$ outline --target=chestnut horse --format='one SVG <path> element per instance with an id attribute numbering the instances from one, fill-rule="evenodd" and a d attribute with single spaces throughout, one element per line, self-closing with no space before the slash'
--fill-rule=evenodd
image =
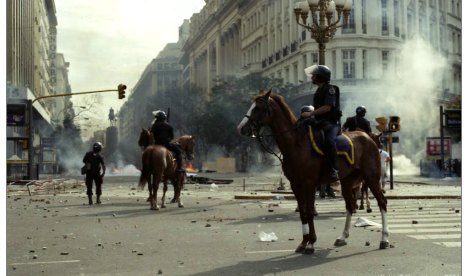
<path id="1" fill-rule="evenodd" d="M 180 195 L 185 179 L 185 173 L 176 171 L 176 163 L 173 155 L 168 149 L 161 145 L 153 145 L 153 137 L 151 131 L 148 129 L 142 129 L 138 143 L 141 146 L 145 148 L 142 157 L 142 169 L 138 187 L 141 191 L 148 181 L 148 185 L 150 206 L 150 210 L 159 210 L 159 206 L 157 204 L 157 189 L 158 191 L 160 181 L 162 180 L 164 184 L 163 189 L 163 195 L 161 201 L 161 207 L 165 209 L 165 197 L 167 190 L 167 181 L 170 180 L 174 188 L 174 199 L 170 202 L 177 202 L 179 207 L 184 207 L 184 206 L 180 199 Z M 195 157 L 193 153 L 195 143 L 194 142 L 194 137 L 190 135 L 185 135 L 175 139 L 174 142 L 180 145 L 183 153 L 189 161 Z"/>
<path id="2" fill-rule="evenodd" d="M 272 130 L 274 138 L 279 149 L 283 156 L 282 167 L 284 174 L 288 179 L 298 204 L 303 233 L 303 239 L 296 250 L 297 253 L 312 254 L 314 250 L 314 244 L 317 239 L 314 224 L 315 191 L 320 183 L 330 182 L 329 173 L 329 166 L 323 156 L 318 155 L 313 149 L 306 128 L 297 126 L 297 120 L 294 114 L 281 96 L 272 94 L 271 90 L 266 93 L 262 92 L 254 98 L 253 103 L 245 116 L 238 126 L 238 132 L 242 135 L 250 136 L 254 135 L 258 136 L 259 130 L 264 126 L 269 126 Z M 345 201 L 347 213 L 344 229 L 341 235 L 335 240 L 335 246 L 347 245 L 346 240 L 349 236 L 351 218 L 357 207 L 355 192 L 359 187 L 361 179 L 365 181 L 376 199 L 381 212 L 382 222 L 382 234 L 380 244 L 381 249 L 389 247 L 388 238 L 389 234 L 387 220 L 387 202 L 379 184 L 380 174 L 380 165 L 378 148 L 368 135 L 359 131 L 346 133 L 354 145 L 355 162 L 351 165 L 343 158 L 339 158 L 338 163 L 342 195 Z"/>

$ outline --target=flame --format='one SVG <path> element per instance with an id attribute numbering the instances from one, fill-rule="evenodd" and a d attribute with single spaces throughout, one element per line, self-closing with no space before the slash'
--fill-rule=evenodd
<path id="1" fill-rule="evenodd" d="M 186 171 L 189 172 L 195 172 L 199 171 L 197 169 L 193 167 L 192 163 L 188 162 L 186 166 Z"/>

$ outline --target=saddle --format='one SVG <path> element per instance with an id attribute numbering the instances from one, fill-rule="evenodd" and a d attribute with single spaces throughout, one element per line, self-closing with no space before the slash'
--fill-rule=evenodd
<path id="1" fill-rule="evenodd" d="M 350 165 L 353 165 L 355 161 L 354 149 L 354 145 L 350 137 L 345 134 L 340 134 L 335 138 L 335 142 L 337 150 L 337 154 L 340 156 L 344 156 L 347 161 Z M 324 156 L 323 150 L 324 134 L 322 129 L 313 129 L 313 127 L 309 125 L 308 130 L 309 137 L 314 151 L 318 154 Z"/>

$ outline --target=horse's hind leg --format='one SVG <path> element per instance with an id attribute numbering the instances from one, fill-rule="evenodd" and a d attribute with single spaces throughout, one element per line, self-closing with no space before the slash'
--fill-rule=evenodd
<path id="1" fill-rule="evenodd" d="M 155 173 L 153 176 L 153 181 L 152 183 L 153 187 L 153 191 L 151 200 L 152 204 L 152 210 L 159 210 L 160 208 L 158 204 L 157 203 L 157 192 L 159 187 L 159 183 L 161 179 L 161 174 L 159 173 Z"/>
<path id="2" fill-rule="evenodd" d="M 368 183 L 372 183 L 369 187 L 372 193 L 377 201 L 381 214 L 382 224 L 382 235 L 380 243 L 380 249 L 384 249 L 389 247 L 389 233 L 387 215 L 387 201 L 381 189 L 380 184 L 378 180 L 380 179 L 376 178 L 377 179 L 372 182 Z"/>
<path id="3" fill-rule="evenodd" d="M 164 179 L 163 182 L 163 195 L 161 201 L 161 208 L 166 208 L 165 201 L 166 194 L 168 187 L 167 183 L 167 179 Z"/>

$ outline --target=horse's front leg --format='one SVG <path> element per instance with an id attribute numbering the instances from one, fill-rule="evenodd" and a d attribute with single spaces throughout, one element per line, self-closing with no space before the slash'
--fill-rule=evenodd
<path id="1" fill-rule="evenodd" d="M 315 203 L 315 193 L 314 195 L 308 198 L 307 205 L 306 215 L 308 224 L 307 223 L 309 230 L 309 240 L 303 253 L 306 254 L 313 254 L 315 250 L 314 245 L 317 240 L 314 223 L 314 213 L 316 212 Z"/>
<path id="2" fill-rule="evenodd" d="M 184 183 L 185 175 L 180 174 L 180 175 L 177 176 L 176 181 L 174 185 L 174 198 L 178 204 L 179 209 L 184 207 L 184 205 L 181 200 L 181 191 L 183 187 Z"/>
<path id="3" fill-rule="evenodd" d="M 306 247 L 309 242 L 309 235 L 310 231 L 309 230 L 309 226 L 306 213 L 307 213 L 306 209 L 305 200 L 303 200 L 302 196 L 295 192 L 295 196 L 297 200 L 297 206 L 299 210 L 301 222 L 302 224 L 302 230 L 303 238 L 301 242 L 298 246 L 295 251 L 297 253 L 304 253 L 306 249 Z"/>

